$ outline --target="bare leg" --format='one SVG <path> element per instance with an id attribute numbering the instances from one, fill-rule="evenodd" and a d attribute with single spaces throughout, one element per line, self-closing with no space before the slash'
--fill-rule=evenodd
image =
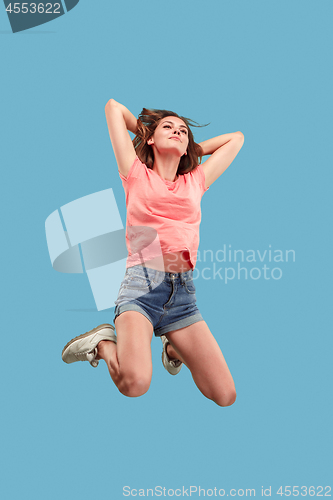
<path id="1" fill-rule="evenodd" d="M 128 311 L 123 313 L 116 319 L 115 323 L 117 334 L 117 344 L 110 341 L 101 341 L 98 345 L 98 357 L 105 360 L 107 365 L 112 379 L 119 390 L 123 394 L 130 397 L 137 397 L 143 395 L 149 388 L 152 374 L 151 341 L 153 333 L 153 329 L 152 325 L 148 319 L 140 313 L 136 311 Z"/>
<path id="2" fill-rule="evenodd" d="M 182 360 L 190 370 L 194 381 L 199 389 L 207 398 L 212 400 L 220 406 L 228 406 L 234 403 L 236 396 L 234 382 L 222 353 L 215 339 L 204 320 L 179 330 L 170 332 L 166 335 L 175 352 L 170 349 L 170 355 L 174 355 L 176 359 Z"/>

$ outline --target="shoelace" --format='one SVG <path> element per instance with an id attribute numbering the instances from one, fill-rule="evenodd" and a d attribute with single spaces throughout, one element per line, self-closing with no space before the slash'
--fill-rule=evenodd
<path id="1" fill-rule="evenodd" d="M 75 356 L 78 360 L 83 361 L 89 361 L 89 362 L 93 367 L 97 367 L 99 363 L 99 361 L 95 359 L 97 355 L 97 348 L 94 348 L 92 351 L 88 352 L 74 353 Z"/>

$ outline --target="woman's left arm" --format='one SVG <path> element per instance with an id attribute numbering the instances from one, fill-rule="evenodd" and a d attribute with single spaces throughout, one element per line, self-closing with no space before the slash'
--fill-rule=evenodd
<path id="1" fill-rule="evenodd" d="M 205 184 L 207 188 L 225 171 L 232 162 L 240 150 L 244 142 L 244 135 L 240 132 L 236 132 L 234 133 L 224 134 L 200 143 L 203 150 L 203 156 L 207 155 L 211 155 L 209 159 L 205 161 L 202 165 L 205 175 Z"/>

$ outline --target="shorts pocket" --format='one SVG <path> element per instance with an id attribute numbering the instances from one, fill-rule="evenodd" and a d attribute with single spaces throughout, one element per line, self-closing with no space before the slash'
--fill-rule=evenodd
<path id="1" fill-rule="evenodd" d="M 152 284 L 150 279 L 143 276 L 135 275 L 128 275 L 123 282 L 124 288 L 129 289 L 135 290 L 139 290 L 144 292 L 146 291 L 148 292 Z"/>
<path id="2" fill-rule="evenodd" d="M 148 285 L 146 280 L 140 278 L 138 279 L 129 279 L 127 276 L 123 281 L 120 288 L 117 299 L 115 302 L 116 305 L 120 305 L 136 300 L 150 292 Z"/>
<path id="3" fill-rule="evenodd" d="M 184 282 L 185 290 L 190 294 L 195 294 L 196 291 L 195 286 L 193 280 L 194 279 L 189 279 L 191 280 L 187 280 Z"/>

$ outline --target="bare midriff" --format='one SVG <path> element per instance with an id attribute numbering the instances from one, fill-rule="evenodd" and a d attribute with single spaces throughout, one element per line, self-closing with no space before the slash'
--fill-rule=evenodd
<path id="1" fill-rule="evenodd" d="M 185 272 L 192 269 L 191 263 L 189 257 L 189 251 L 178 251 L 180 252 L 175 252 L 163 254 L 163 258 L 159 257 L 145 262 L 146 267 L 166 272 L 175 273 Z"/>

